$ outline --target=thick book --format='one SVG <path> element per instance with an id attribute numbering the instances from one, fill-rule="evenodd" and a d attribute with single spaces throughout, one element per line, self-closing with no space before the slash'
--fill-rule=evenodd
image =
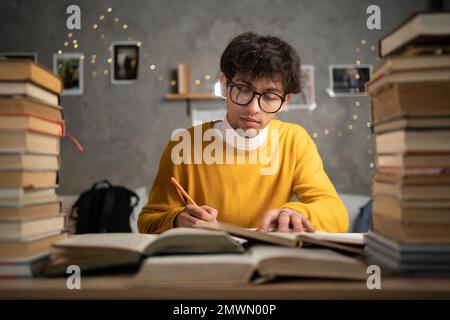
<path id="1" fill-rule="evenodd" d="M 379 123 L 396 120 L 402 117 L 433 117 L 437 118 L 450 116 L 450 110 L 448 107 L 450 104 L 450 96 L 447 94 L 442 94 L 450 91 L 450 81 L 423 81 L 419 82 L 412 82 L 390 83 L 382 87 L 371 96 L 372 100 L 372 120 L 375 126 Z M 445 120 L 438 120 L 441 122 Z"/>
<path id="2" fill-rule="evenodd" d="M 372 181 L 372 195 L 389 195 L 394 197 L 400 200 L 446 200 L 450 201 L 450 184 L 413 184 L 391 183 L 386 182 Z"/>
<path id="3" fill-rule="evenodd" d="M 406 223 L 450 223 L 450 200 L 402 200 L 390 195 L 378 194 L 373 196 L 373 205 L 372 210 L 377 212 L 381 215 L 388 216 Z"/>
<path id="4" fill-rule="evenodd" d="M 143 257 L 160 254 L 213 253 L 240 253 L 245 250 L 239 241 L 223 232 L 185 228 L 173 228 L 159 235 L 151 234 L 127 233 L 85 234 L 72 236 L 63 241 L 55 243 L 52 248 L 51 261 L 47 270 L 48 274 L 65 273 L 66 267 L 72 264 L 79 265 L 82 271 L 88 271 L 126 265 L 137 265 Z"/>
<path id="5" fill-rule="evenodd" d="M 63 86 L 62 79 L 56 75 L 50 70 L 41 65 L 40 65 L 28 60 L 19 60 L 13 59 L 11 60 L 0 60 L 0 81 L 28 81 L 40 86 L 58 95 L 62 94 Z"/>
<path id="6" fill-rule="evenodd" d="M 0 260 L 0 279 L 12 279 L 29 278 L 37 276 L 43 275 L 49 260 L 50 252 L 46 252 L 29 258 L 23 259 L 6 259 Z"/>
<path id="7" fill-rule="evenodd" d="M 383 172 L 379 171 L 373 173 L 372 178 L 373 181 L 385 183 L 392 183 L 406 185 L 425 185 L 423 186 L 432 185 L 446 185 L 450 184 L 450 172 L 444 172 L 440 174 L 428 174 L 424 173 L 416 174 L 410 174 L 404 175 L 401 171 L 395 172 L 396 171 L 388 172 Z"/>
<path id="8" fill-rule="evenodd" d="M 0 153 L 0 170 L 46 170 L 55 171 L 59 170 L 59 157 L 54 155 L 42 155 L 38 154 L 18 153 Z"/>
<path id="9" fill-rule="evenodd" d="M 59 121 L 63 120 L 63 112 L 61 106 L 55 106 L 44 103 L 36 99 L 29 97 L 20 96 L 8 97 L 4 97 L 0 96 L 0 114 L 27 114 L 47 118 L 50 120 Z"/>
<path id="10" fill-rule="evenodd" d="M 450 68 L 434 69 L 413 70 L 406 72 L 399 72 L 386 75 L 372 81 L 366 83 L 366 90 L 368 95 L 372 97 L 376 96 L 379 92 L 383 90 L 387 87 L 392 84 L 401 83 L 414 83 L 437 82 L 442 82 L 450 80 Z"/>
<path id="11" fill-rule="evenodd" d="M 246 254 L 206 255 L 191 255 L 150 257 L 145 260 L 133 281 L 133 286 L 140 287 L 186 287 L 191 288 L 199 287 L 243 285 L 264 280 L 272 279 L 278 277 L 293 277 L 362 280 L 367 278 L 365 264 L 359 260 L 328 249 L 296 248 L 289 248 L 277 246 L 257 245 L 250 248 Z"/>
<path id="12" fill-rule="evenodd" d="M 376 149 L 379 154 L 387 153 L 388 154 L 392 153 L 423 152 L 450 152 L 450 130 L 398 130 L 400 131 L 395 131 L 376 135 L 375 140 Z"/>
<path id="13" fill-rule="evenodd" d="M 55 242 L 61 241 L 67 238 L 67 233 L 57 231 L 43 234 L 20 239 L 21 240 L 0 241 L 0 260 L 9 259 L 26 259 L 50 251 L 51 245 Z"/>
<path id="14" fill-rule="evenodd" d="M 0 219 L 21 219 L 25 220 L 31 218 L 48 215 L 57 214 L 61 211 L 61 201 L 54 201 L 52 202 L 39 203 L 27 204 L 16 204 L 12 206 L 0 206 Z"/>
<path id="15" fill-rule="evenodd" d="M 0 220 L 0 241 L 11 240 L 21 240 L 19 239 L 35 236 L 46 233 L 55 232 L 59 231 L 65 228 L 65 215 L 59 214 L 55 216 L 39 217 L 32 219 L 22 220 L 24 219 L 10 219 Z"/>
<path id="16" fill-rule="evenodd" d="M 15 207 L 24 205 L 28 205 L 42 203 L 49 203 L 57 201 L 58 197 L 55 192 L 55 188 L 2 188 L 0 191 L 0 207 Z M 0 218 L 1 221 L 1 215 Z"/>
<path id="17" fill-rule="evenodd" d="M 53 155 L 59 155 L 60 149 L 60 138 L 57 136 L 33 132 L 28 130 L 29 131 L 0 131 L 0 154 L 5 153 L 29 153 Z"/>
<path id="18" fill-rule="evenodd" d="M 400 72 L 409 72 L 413 70 L 422 70 L 446 68 L 450 68 L 450 55 L 435 55 L 433 56 L 424 56 L 402 57 L 394 57 L 386 59 L 372 74 L 371 81 L 375 81 L 380 78 L 389 74 Z"/>
<path id="19" fill-rule="evenodd" d="M 373 230 L 396 241 L 405 243 L 440 244 L 450 244 L 450 223 L 417 223 L 405 222 L 383 214 L 381 214 L 375 211 L 372 211 L 372 216 Z"/>
<path id="20" fill-rule="evenodd" d="M 57 186 L 57 171 L 27 171 L 17 170 L 15 171 L 0 171 L 0 188 L 52 188 Z"/>
<path id="21" fill-rule="evenodd" d="M 393 119 L 387 121 L 379 122 L 374 124 L 374 130 L 376 134 L 387 132 L 402 130 L 428 129 L 432 130 L 441 129 L 450 129 L 450 117 L 448 116 L 433 117 L 432 116 L 422 117 L 405 117 Z"/>
<path id="22" fill-rule="evenodd" d="M 59 106 L 59 96 L 29 82 L 0 82 L 0 95 L 7 96 L 26 96 L 34 98 L 44 103 L 54 106 Z"/>
<path id="23" fill-rule="evenodd" d="M 448 44 L 450 40 L 450 13 L 419 13 L 411 16 L 403 22 L 395 29 L 387 35 L 380 39 L 379 47 L 381 57 L 392 55 L 398 52 L 407 45 L 417 45 L 421 44 L 436 45 L 441 43 L 444 44 Z"/>
<path id="24" fill-rule="evenodd" d="M 374 263 L 381 266 L 386 270 L 402 273 L 450 273 L 450 244 L 411 244 L 398 242 L 371 230 L 365 238 L 368 255 L 368 263 Z"/>
<path id="25" fill-rule="evenodd" d="M 426 172 L 441 173 L 443 169 L 450 169 L 450 153 L 408 153 L 406 154 L 378 154 L 376 160 L 377 166 L 380 171 L 405 171 L 410 170 L 410 172 Z"/>
<path id="26" fill-rule="evenodd" d="M 8 114 L 8 115 L 0 113 L 0 130 L 4 131 L 11 130 L 29 130 L 58 136 L 62 136 L 64 132 L 64 121 L 50 121 L 46 119 L 39 117 L 23 114 L 14 114 L 16 115 Z"/>
<path id="27" fill-rule="evenodd" d="M 329 248 L 355 254 L 363 254 L 364 252 L 363 245 L 364 247 L 363 233 L 331 233 L 318 231 L 313 233 L 305 232 L 289 232 L 285 233 L 281 232 L 260 232 L 256 230 L 248 229 L 236 225 L 220 222 L 207 222 L 201 221 L 196 224 L 196 228 L 202 228 L 212 230 L 217 230 L 229 233 L 231 235 L 254 241 L 270 244 L 288 247 L 317 246 Z"/>

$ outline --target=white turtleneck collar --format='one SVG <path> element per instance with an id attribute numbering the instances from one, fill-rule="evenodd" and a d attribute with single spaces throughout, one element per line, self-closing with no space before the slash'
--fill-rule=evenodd
<path id="1" fill-rule="evenodd" d="M 221 132 L 225 142 L 229 145 L 235 148 L 242 150 L 253 150 L 261 146 L 267 140 L 269 124 L 254 137 L 245 137 L 240 134 L 233 128 L 231 126 L 227 120 L 226 115 L 223 120 L 218 122 L 214 123 L 214 128 Z"/>

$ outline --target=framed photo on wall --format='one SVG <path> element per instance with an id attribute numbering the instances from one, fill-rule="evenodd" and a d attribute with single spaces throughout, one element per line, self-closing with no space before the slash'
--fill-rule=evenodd
<path id="1" fill-rule="evenodd" d="M 128 84 L 133 83 L 137 81 L 138 75 L 140 55 L 140 48 L 137 41 L 122 41 L 118 42 L 112 42 L 112 51 L 111 76 L 111 83 L 116 84 Z"/>
<path id="2" fill-rule="evenodd" d="M 37 57 L 38 57 L 36 52 L 0 52 L 0 59 L 25 59 L 33 61 L 35 63 L 37 63 Z"/>
<path id="3" fill-rule="evenodd" d="M 81 53 L 64 53 L 60 54 L 53 54 L 53 69 L 54 73 L 58 74 L 63 79 L 64 89 L 61 95 L 82 95 L 84 85 L 83 80 L 84 74 L 84 62 Z"/>
<path id="4" fill-rule="evenodd" d="M 314 78 L 315 69 L 313 65 L 301 65 L 301 93 L 293 95 L 285 111 L 300 109 L 304 109 L 312 111 L 317 107 L 315 95 L 315 76 Z"/>
<path id="5" fill-rule="evenodd" d="M 329 88 L 326 90 L 331 97 L 348 96 L 357 96 L 366 95 L 365 90 L 365 83 L 369 81 L 372 73 L 372 66 L 364 64 L 341 64 L 337 65 L 329 65 Z"/>

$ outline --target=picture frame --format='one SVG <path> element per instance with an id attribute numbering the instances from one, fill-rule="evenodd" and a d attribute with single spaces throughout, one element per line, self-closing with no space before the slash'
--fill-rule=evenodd
<path id="1" fill-rule="evenodd" d="M 315 92 L 315 66 L 306 64 L 301 66 L 301 92 L 298 94 L 293 94 L 290 101 L 285 110 L 285 111 L 302 109 L 312 111 L 317 107 Z"/>
<path id="2" fill-rule="evenodd" d="M 111 47 L 112 47 L 111 54 L 112 62 L 110 68 L 110 77 L 111 83 L 116 84 L 131 84 L 136 82 L 138 78 L 139 65 L 140 55 L 140 46 L 138 45 L 138 41 L 115 41 L 117 42 L 112 42 Z"/>
<path id="3" fill-rule="evenodd" d="M 82 95 L 84 91 L 84 60 L 82 59 L 83 53 L 65 53 L 59 54 L 55 53 L 53 56 L 53 72 L 59 75 L 63 80 L 64 87 L 63 91 L 61 95 Z"/>
<path id="4" fill-rule="evenodd" d="M 0 59 L 27 59 L 32 61 L 35 63 L 39 62 L 38 61 L 38 54 L 35 52 L 0 52 Z"/>
<path id="5" fill-rule="evenodd" d="M 332 97 L 343 97 L 362 96 L 366 96 L 365 87 L 365 83 L 370 80 L 372 72 L 372 66 L 367 64 L 333 64 L 329 66 L 329 87 L 326 92 Z"/>

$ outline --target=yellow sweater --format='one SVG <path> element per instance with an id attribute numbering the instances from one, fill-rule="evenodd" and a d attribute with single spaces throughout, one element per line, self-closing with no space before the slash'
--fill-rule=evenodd
<path id="1" fill-rule="evenodd" d="M 324 170 L 322 162 L 314 143 L 306 131 L 301 126 L 273 119 L 269 124 L 268 136 L 265 143 L 256 150 L 237 155 L 232 163 L 226 163 L 226 157 L 230 151 L 222 140 L 218 140 L 223 147 L 223 161 L 219 163 L 183 163 L 177 164 L 173 162 L 172 151 L 180 141 L 170 141 L 161 158 L 158 171 L 149 194 L 148 202 L 141 212 L 138 221 L 139 231 L 143 233 L 160 233 L 172 227 L 176 215 L 184 209 L 186 205 L 180 194 L 170 182 L 170 177 L 174 176 L 198 205 L 207 205 L 218 210 L 217 220 L 250 228 L 257 227 L 262 214 L 271 209 L 284 207 L 293 209 L 308 218 L 316 230 L 332 232 L 346 232 L 348 225 L 348 216 L 346 208 Z M 268 165 L 267 157 L 256 163 L 249 159 L 264 148 L 269 156 L 275 139 L 272 132 L 278 133 L 278 152 L 271 153 L 278 156 L 278 161 L 274 160 Z M 211 152 L 211 141 L 202 141 L 196 149 L 192 138 L 192 151 Z M 197 127 L 188 128 L 188 132 L 194 137 L 194 130 L 202 130 L 202 134 L 213 127 L 214 123 L 210 122 Z M 300 202 L 289 202 L 294 194 Z M 268 166 L 276 167 L 274 171 L 267 174 Z"/>

